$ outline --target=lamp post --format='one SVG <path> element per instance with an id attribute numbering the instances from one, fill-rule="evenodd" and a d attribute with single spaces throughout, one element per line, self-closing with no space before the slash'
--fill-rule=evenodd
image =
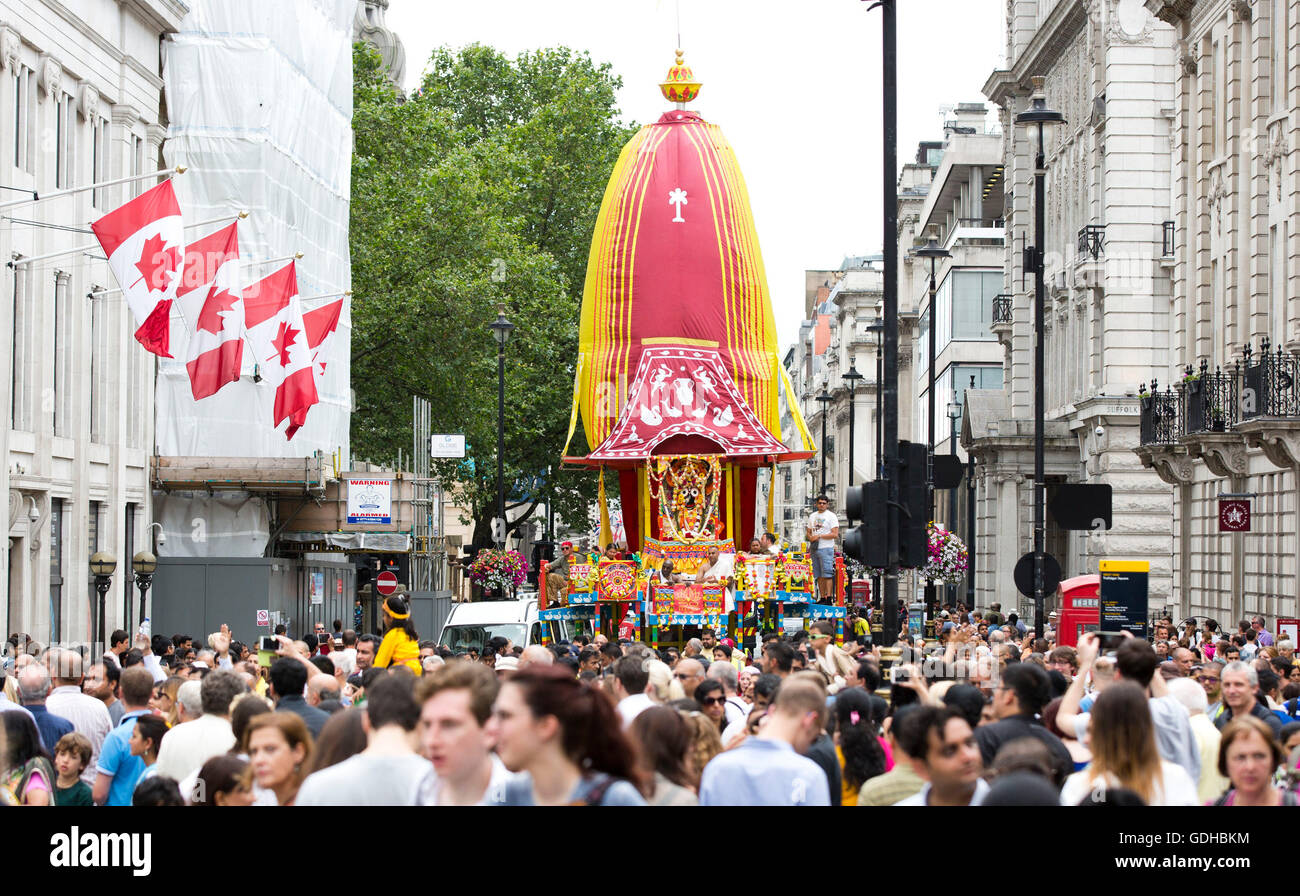
<path id="1" fill-rule="evenodd" d="M 146 615 L 146 595 L 157 567 L 157 558 L 151 551 L 143 550 L 133 555 L 132 566 L 140 595 L 139 602 L 139 618 L 142 625 Z"/>
<path id="2" fill-rule="evenodd" d="M 1016 116 L 1016 124 L 1025 126 L 1028 137 L 1036 140 L 1034 176 L 1034 244 L 1027 251 L 1025 267 L 1033 266 L 1035 294 L 1034 319 L 1035 348 L 1034 359 L 1035 400 L 1034 405 L 1034 478 L 1033 510 L 1035 637 L 1042 637 L 1045 594 L 1044 569 L 1045 534 L 1044 507 L 1045 494 L 1044 453 L 1045 400 L 1044 393 L 1044 311 L 1045 295 L 1044 274 L 1046 149 L 1053 135 L 1054 125 L 1064 123 L 1064 116 L 1047 107 L 1044 92 L 1044 78 L 1035 76 L 1032 80 L 1033 92 L 1029 109 Z"/>
<path id="3" fill-rule="evenodd" d="M 967 500 L 968 565 L 967 606 L 973 612 L 975 605 L 976 551 L 975 547 L 976 533 L 975 529 L 976 523 L 974 463 L 973 452 L 968 452 L 968 458 L 966 476 Z M 970 386 L 964 399 L 969 400 L 968 391 L 974 388 L 975 382 L 975 375 L 970 375 Z"/>
<path id="4" fill-rule="evenodd" d="M 957 425 L 962 413 L 962 404 L 954 399 L 947 405 L 947 414 L 950 420 L 950 456 L 957 458 Z M 956 524 L 957 485 L 953 485 L 949 490 L 949 505 L 947 516 L 951 528 L 955 530 Z M 949 585 L 947 604 L 950 608 L 955 606 L 956 583 Z"/>
<path id="5" fill-rule="evenodd" d="M 856 371 L 856 366 L 852 363 L 849 370 L 842 378 L 848 384 L 849 392 L 849 432 L 848 455 L 848 483 L 846 487 L 852 486 L 855 480 L 854 462 L 855 458 L 855 399 L 857 382 L 865 378 L 862 374 Z M 854 520 L 850 519 L 847 521 L 851 524 Z"/>
<path id="6" fill-rule="evenodd" d="M 827 422 L 828 407 L 833 398 L 824 386 L 822 392 L 815 398 L 821 405 L 821 436 L 820 453 L 821 479 L 820 494 L 826 494 L 826 486 L 827 458 L 826 454 Z"/>
<path id="7" fill-rule="evenodd" d="M 489 326 L 498 345 L 498 416 L 497 439 L 497 471 L 498 515 L 501 521 L 501 537 L 500 546 L 505 547 L 506 521 L 504 487 L 504 408 L 505 396 L 504 369 L 505 347 L 515 326 L 505 318 L 504 309 L 500 309 L 496 320 Z"/>
<path id="8" fill-rule="evenodd" d="M 937 331 L 938 316 L 936 306 L 936 269 L 939 259 L 951 257 L 951 253 L 939 243 L 937 225 L 930 225 L 926 245 L 916 250 L 913 254 L 929 260 L 928 304 L 929 324 L 928 328 L 927 413 L 927 437 L 928 441 L 927 464 L 928 505 L 930 520 L 935 518 L 934 459 L 936 413 L 935 378 Z M 928 612 L 933 616 L 937 602 L 936 590 L 932 579 L 926 578 L 925 601 Z"/>
<path id="9" fill-rule="evenodd" d="M 90 570 L 94 578 L 94 583 L 98 596 L 97 618 L 95 628 L 96 642 L 100 645 L 105 645 L 105 609 L 106 595 L 111 585 L 111 579 L 116 567 L 116 559 L 111 553 L 100 551 L 92 555 L 89 562 Z"/>

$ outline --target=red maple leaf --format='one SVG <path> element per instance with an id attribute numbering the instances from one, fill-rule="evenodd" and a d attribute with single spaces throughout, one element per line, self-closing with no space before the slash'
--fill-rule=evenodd
<path id="1" fill-rule="evenodd" d="M 230 311 L 234 304 L 238 301 L 238 297 L 224 288 L 221 292 L 209 295 L 200 312 L 197 324 L 198 329 L 214 334 L 221 334 L 223 327 L 222 312 Z"/>
<path id="2" fill-rule="evenodd" d="M 272 345 L 277 351 L 278 362 L 281 367 L 287 367 L 289 363 L 290 349 L 301 332 L 292 328 L 290 323 L 281 321 L 276 337 L 272 340 Z"/>
<path id="3" fill-rule="evenodd" d="M 136 266 L 150 291 L 165 291 L 171 279 L 177 277 L 183 256 L 182 249 L 178 247 L 168 247 L 164 239 L 159 234 L 147 239 L 143 247 L 141 256 Z"/>

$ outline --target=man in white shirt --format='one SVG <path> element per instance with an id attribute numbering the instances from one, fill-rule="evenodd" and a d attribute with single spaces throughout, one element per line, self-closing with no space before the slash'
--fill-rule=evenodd
<path id="1" fill-rule="evenodd" d="M 82 692 L 83 662 L 80 654 L 69 649 L 55 647 L 48 651 L 46 659 L 55 686 L 45 701 L 48 712 L 71 721 L 75 731 L 88 737 L 92 748 L 92 760 L 82 772 L 81 779 L 89 786 L 94 786 L 101 747 L 112 726 L 110 713 L 102 701 Z"/>
<path id="2" fill-rule="evenodd" d="M 197 772 L 208 759 L 229 751 L 235 742 L 229 718 L 230 708 L 235 699 L 246 692 L 244 682 L 234 671 L 217 670 L 210 673 L 199 683 L 201 711 L 198 717 L 175 726 L 164 736 L 157 758 L 157 774 L 170 777 L 180 782 Z M 187 681 L 182 690 L 196 683 Z M 182 790 L 184 796 L 191 795 Z M 187 714 L 191 708 L 185 707 Z"/>
<path id="3" fill-rule="evenodd" d="M 829 499 L 824 495 L 819 495 L 816 500 L 817 511 L 810 515 L 806 528 L 806 535 L 812 555 L 812 573 L 817 582 L 821 601 L 825 603 L 830 600 L 833 586 L 835 547 L 839 532 L 837 515 L 829 509 Z"/>
<path id="4" fill-rule="evenodd" d="M 782 549 L 780 541 L 776 535 L 770 532 L 763 532 L 761 539 L 761 544 L 764 550 L 773 556 L 778 555 Z"/>
<path id="5" fill-rule="evenodd" d="M 494 751 L 485 730 L 499 686 L 495 674 L 485 666 L 477 663 L 460 662 L 447 665 L 423 677 L 416 685 L 415 697 L 421 708 L 418 732 L 422 756 L 432 762 L 435 773 L 430 786 L 421 796 L 422 805 L 491 805 L 503 801 L 506 783 L 513 777 Z"/>
<path id="6" fill-rule="evenodd" d="M 637 715 L 654 704 L 647 692 L 649 685 L 649 674 L 642 657 L 634 655 L 620 657 L 611 667 L 614 677 L 614 690 L 618 699 L 617 710 L 625 728 L 629 727 Z"/>
<path id="7" fill-rule="evenodd" d="M 337 806 L 360 807 L 418 805 L 431 786 L 434 773 L 432 763 L 414 751 L 412 735 L 418 725 L 421 709 L 413 694 L 414 681 L 411 675 L 390 676 L 384 675 L 368 687 L 362 723 L 369 742 L 365 750 L 340 762 L 308 775 L 293 802 L 298 806 Z"/>
<path id="8" fill-rule="evenodd" d="M 734 567 L 735 553 L 721 554 L 717 546 L 713 546 L 708 549 L 707 562 L 699 571 L 696 577 L 696 582 L 700 583 L 721 584 L 725 586 L 724 599 L 724 612 L 729 613 L 734 612 Z"/>
<path id="9" fill-rule="evenodd" d="M 125 630 L 114 630 L 110 636 L 110 649 L 104 653 L 103 659 L 121 668 L 121 656 L 130 649 L 129 636 Z"/>

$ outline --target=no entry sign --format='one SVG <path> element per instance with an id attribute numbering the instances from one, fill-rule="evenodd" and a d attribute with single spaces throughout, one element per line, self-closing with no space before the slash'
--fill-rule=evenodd
<path id="1" fill-rule="evenodd" d="M 377 576 L 376 583 L 376 589 L 378 593 L 384 596 L 392 595 L 396 591 L 398 584 L 398 580 L 395 574 L 390 571 L 384 571 Z"/>
<path id="2" fill-rule="evenodd" d="M 1220 499 L 1218 503 L 1219 511 L 1219 532 L 1251 532 L 1251 501 L 1247 499 Z"/>

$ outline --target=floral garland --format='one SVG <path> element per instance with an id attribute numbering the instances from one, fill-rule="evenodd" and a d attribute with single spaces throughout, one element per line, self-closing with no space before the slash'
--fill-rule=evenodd
<path id="1" fill-rule="evenodd" d="M 478 551 L 470 567 L 470 574 L 472 582 L 503 595 L 511 587 L 518 587 L 525 580 L 528 567 L 527 561 L 521 553 L 513 550 L 508 551 L 486 548 Z"/>
<path id="2" fill-rule="evenodd" d="M 929 560 L 923 572 L 926 577 L 939 582 L 960 582 L 969 568 L 969 555 L 967 547 L 960 538 L 937 523 L 931 522 L 928 527 L 929 540 L 928 555 Z"/>

